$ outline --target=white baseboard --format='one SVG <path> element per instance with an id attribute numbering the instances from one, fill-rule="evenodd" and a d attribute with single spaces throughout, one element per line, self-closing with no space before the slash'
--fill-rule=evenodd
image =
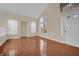
<path id="1" fill-rule="evenodd" d="M 44 38 L 45 38 L 58 42 L 66 44 L 72 46 L 79 48 L 79 46 L 77 45 L 72 44 L 70 43 L 64 42 L 60 40 L 59 40 L 49 37 L 41 35 L 37 35 Z M 3 41 L 0 42 L 0 46 L 8 39 L 14 39 L 21 38 L 21 36 L 11 37 L 5 38 L 5 37 L 4 35 Z M 26 36 L 29 37 L 33 37 L 31 36 Z"/>
<path id="2" fill-rule="evenodd" d="M 1 42 L 0 45 L 1 47 L 5 41 L 6 43 L 6 40 L 5 40 Z"/>
<path id="3" fill-rule="evenodd" d="M 64 43 L 64 42 L 56 39 L 45 36 L 39 35 L 41 37 L 49 39 L 57 42 Z"/>
<path id="4" fill-rule="evenodd" d="M 21 36 L 8 36 L 7 40 L 8 39 L 14 39 L 21 38 Z"/>
<path id="5" fill-rule="evenodd" d="M 68 45 L 79 48 L 79 46 L 74 44 L 67 43 L 56 39 L 45 36 L 39 35 L 41 37 L 49 39 L 60 43 L 64 43 L 64 44 Z"/>
<path id="6" fill-rule="evenodd" d="M 0 38 L 1 42 L 0 41 L 0 46 L 4 44 L 3 43 L 7 40 L 7 37 L 5 35 Z"/>

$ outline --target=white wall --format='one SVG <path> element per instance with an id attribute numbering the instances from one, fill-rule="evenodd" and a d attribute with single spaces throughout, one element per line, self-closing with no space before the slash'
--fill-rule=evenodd
<path id="1" fill-rule="evenodd" d="M 79 13 L 79 7 L 74 8 L 73 7 L 71 11 L 65 10 L 64 11 L 60 13 L 60 6 L 61 5 L 57 4 L 53 3 L 55 4 L 49 4 L 49 5 L 45 11 L 41 14 L 38 20 L 38 25 L 37 23 L 38 29 L 38 35 L 43 37 L 48 38 L 52 40 L 53 40 L 63 43 L 77 47 L 79 47 L 79 40 L 77 40 L 75 39 L 70 41 L 64 38 L 64 25 L 63 27 L 64 23 L 64 20 L 65 18 L 70 12 L 75 13 Z M 42 34 L 40 31 L 39 23 L 40 19 L 40 17 L 43 17 L 41 16 L 46 16 L 47 18 L 47 25 L 46 26 L 47 30 L 47 34 Z M 79 19 L 79 18 L 78 17 L 78 19 Z"/>
<path id="2" fill-rule="evenodd" d="M 6 18 L 3 17 L 1 11 L 0 13 L 0 28 L 3 30 L 3 29 L 6 30 L 6 20 L 3 20 Z M 0 30 L 1 31 L 0 36 L 0 47 L 7 39 L 6 31 L 3 31 Z M 3 35 L 3 33 L 4 33 L 4 34 Z"/>
<path id="3" fill-rule="evenodd" d="M 0 21 L 2 23 L 0 23 L 2 27 L 6 27 L 7 23 L 7 21 L 10 19 L 19 21 L 18 22 L 18 33 L 17 37 L 21 35 L 21 28 L 20 30 L 21 26 L 20 28 L 21 22 L 21 21 L 25 20 L 26 22 L 28 20 L 27 17 L 23 17 L 15 14 L 14 13 L 4 12 L 6 11 L 2 12 L 1 10 L 0 17 L 1 18 Z M 7 36 L 10 37 L 12 36 Z M 15 37 L 14 35 L 13 37 Z"/>
<path id="4" fill-rule="evenodd" d="M 69 20 L 66 18 L 69 14 L 74 14 L 75 13 L 75 14 L 79 14 L 79 7 L 75 7 L 69 10 L 67 8 L 66 9 L 64 9 L 64 11 L 62 12 L 63 16 L 62 17 L 63 17 L 63 20 L 65 22 L 64 20 Z M 75 37 L 75 39 L 74 39 L 74 36 L 69 39 L 66 39 L 67 37 L 65 38 L 64 36 L 65 42 L 66 44 L 72 45 L 72 46 L 79 47 L 79 37 L 77 36 Z M 73 23 L 75 23 L 76 20 L 77 20 L 77 22 L 78 22 L 79 19 L 79 16 L 77 18 L 75 18 L 71 15 L 71 17 L 69 18 L 71 21 L 73 20 L 74 21 Z M 79 25 L 76 26 L 77 27 L 77 29 L 74 28 L 74 29 L 71 30 L 71 31 L 75 29 L 74 33 L 73 31 L 71 35 L 74 35 L 74 34 L 79 34 L 77 31 L 78 31 L 78 27 L 77 26 Z M 73 26 L 79 23 L 74 24 Z M 72 27 L 71 27 L 72 28 Z M 64 35 L 65 36 L 65 35 Z"/>
<path id="5" fill-rule="evenodd" d="M 27 33 L 28 31 L 27 36 L 37 36 L 38 32 L 37 33 L 38 30 L 37 21 L 38 23 L 37 18 L 32 18 L 30 17 L 28 21 L 28 26 L 27 24 L 28 28 L 27 26 Z M 34 22 L 36 23 L 36 33 L 31 33 L 31 23 Z"/>
<path id="6" fill-rule="evenodd" d="M 21 21 L 21 36 L 27 36 L 27 22 L 25 21 Z"/>
<path id="7" fill-rule="evenodd" d="M 8 36 L 8 38 L 12 38 L 16 37 L 14 38 L 22 36 L 21 35 L 21 21 L 23 21 L 27 22 L 27 26 L 26 24 L 27 28 L 27 36 L 36 35 L 36 32 L 35 34 L 31 34 L 31 22 L 37 22 L 37 18 L 30 17 L 26 16 L 18 15 L 14 13 L 12 13 L 5 11 L 0 11 L 0 26 L 5 27 L 6 27 L 7 23 L 7 20 L 12 19 L 13 20 L 17 20 L 18 22 L 18 35 L 16 36 Z"/>
<path id="8" fill-rule="evenodd" d="M 38 29 L 38 33 L 40 34 L 37 34 L 44 37 L 51 38 L 53 40 L 64 42 L 65 41 L 61 38 L 60 31 L 60 5 L 55 3 L 51 3 L 53 4 L 49 4 L 49 5 L 45 11 L 40 15 L 40 17 L 44 16 L 46 16 L 47 20 L 47 25 L 46 26 L 47 30 L 47 34 L 42 34 L 39 29 L 41 28 Z M 38 23 L 40 20 L 40 19 L 39 17 Z"/>
<path id="9" fill-rule="evenodd" d="M 64 33 L 61 31 L 65 31 L 63 30 L 63 26 L 60 26 L 64 24 L 62 23 L 61 25 L 61 22 L 63 22 L 65 15 L 66 17 L 68 13 L 69 14 L 68 10 L 67 10 L 62 13 L 60 13 L 60 5 L 56 3 L 51 3 L 53 4 L 49 4 L 49 5 L 43 12 L 38 19 L 36 18 L 29 17 L 25 16 L 17 15 L 14 13 L 12 13 L 4 11 L 0 11 L 0 27 L 2 27 L 6 28 L 7 22 L 8 19 L 12 19 L 17 20 L 19 24 L 18 27 L 18 35 L 16 36 L 8 36 L 8 38 L 16 37 L 20 37 L 21 35 L 21 21 L 26 21 L 27 23 L 27 34 L 26 32 L 27 36 L 36 36 L 36 35 L 44 37 L 49 38 L 53 40 L 57 41 L 71 45 L 76 46 L 78 47 L 79 45 L 77 45 L 78 42 L 79 40 L 77 40 L 77 43 L 76 42 L 75 44 L 73 39 L 72 42 L 66 42 L 69 40 L 66 40 L 62 37 L 64 37 Z M 47 30 L 47 34 L 42 34 L 40 31 L 39 23 L 40 19 L 40 17 L 43 17 L 41 16 L 46 16 L 47 18 L 47 25 L 46 26 Z M 36 33 L 32 34 L 31 31 L 31 22 L 36 22 L 37 27 L 36 25 L 37 29 L 36 27 Z M 79 11 L 79 7 L 75 8 L 74 8 L 70 11 L 73 12 L 78 13 Z M 0 40 L 1 43 L 2 41 L 3 40 L 4 42 L 3 38 L 2 40 Z"/>

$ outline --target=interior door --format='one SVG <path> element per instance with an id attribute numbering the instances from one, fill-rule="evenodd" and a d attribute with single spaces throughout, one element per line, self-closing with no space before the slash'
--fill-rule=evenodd
<path id="1" fill-rule="evenodd" d="M 65 31 L 64 29 L 65 35 L 65 42 L 79 47 L 79 17 L 75 18 L 71 17 L 69 18 L 67 19 L 66 17 L 65 22 L 64 25 L 65 23 Z"/>

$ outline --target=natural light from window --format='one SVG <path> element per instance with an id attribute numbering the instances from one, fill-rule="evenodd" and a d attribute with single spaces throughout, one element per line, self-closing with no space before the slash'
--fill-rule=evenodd
<path id="1" fill-rule="evenodd" d="M 31 22 L 31 33 L 33 33 L 31 34 L 36 33 L 36 23 L 35 22 Z"/>
<path id="2" fill-rule="evenodd" d="M 17 20 L 8 20 L 8 26 L 7 24 L 8 34 L 12 35 L 16 35 L 17 33 L 17 23 L 18 25 Z"/>

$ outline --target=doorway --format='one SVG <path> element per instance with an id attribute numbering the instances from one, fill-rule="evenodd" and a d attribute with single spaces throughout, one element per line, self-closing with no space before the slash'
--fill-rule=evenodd
<path id="1" fill-rule="evenodd" d="M 21 21 L 21 35 L 22 37 L 26 37 L 27 35 L 27 22 L 25 21 Z"/>

